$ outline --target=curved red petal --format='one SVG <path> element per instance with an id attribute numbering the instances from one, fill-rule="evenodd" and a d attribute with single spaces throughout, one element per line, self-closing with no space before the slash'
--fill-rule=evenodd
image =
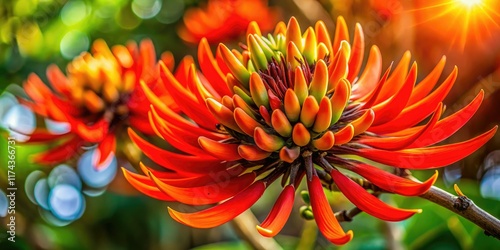
<path id="1" fill-rule="evenodd" d="M 44 143 L 51 142 L 55 140 L 61 139 L 70 134 L 70 133 L 59 134 L 55 134 L 43 128 L 36 128 L 34 132 L 31 133 L 33 134 L 28 134 L 26 135 L 30 137 L 28 141 L 25 142 L 32 143 Z M 22 134 L 24 134 L 19 131 L 16 131 L 16 129 L 12 127 L 12 130 Z"/>
<path id="2" fill-rule="evenodd" d="M 133 130 L 129 129 L 129 136 L 136 145 L 142 150 L 144 154 L 163 167 L 167 168 L 167 169 L 183 173 L 206 173 L 207 169 L 214 171 L 218 171 L 226 169 L 232 165 L 228 163 L 223 163 L 218 159 L 211 156 L 201 156 L 183 155 L 158 148 L 137 135 Z"/>
<path id="3" fill-rule="evenodd" d="M 365 96 L 375 89 L 378 82 L 382 73 L 382 58 L 380 50 L 377 46 L 372 46 L 370 50 L 369 56 L 362 74 L 352 87 L 352 92 L 351 99 L 356 100 Z"/>
<path id="4" fill-rule="evenodd" d="M 434 175 L 424 182 L 420 183 L 407 179 L 400 177 L 385 171 L 376 167 L 365 164 L 359 164 L 346 168 L 365 178 L 372 183 L 380 188 L 390 192 L 406 196 L 417 196 L 421 195 L 425 193 L 430 189 L 437 179 L 438 175 L 437 170 Z"/>
<path id="5" fill-rule="evenodd" d="M 205 76 L 209 79 L 214 89 L 221 95 L 231 95 L 231 93 L 227 86 L 225 81 L 225 77 L 223 73 L 219 67 L 213 55 L 208 42 L 206 38 L 202 38 L 200 42 L 198 48 L 198 59 L 201 70 Z"/>
<path id="6" fill-rule="evenodd" d="M 98 157 L 99 155 L 98 161 L 96 165 L 96 167 L 105 167 L 106 165 L 101 163 L 103 163 L 107 159 L 110 154 L 111 153 L 115 151 L 116 145 L 116 138 L 114 134 L 108 134 L 104 139 L 98 146 Z"/>
<path id="7" fill-rule="evenodd" d="M 74 136 L 74 137 L 65 142 L 58 146 L 51 149 L 31 156 L 33 161 L 40 164 L 49 165 L 54 165 L 63 162 L 72 158 L 78 151 L 81 145 L 81 138 Z"/>
<path id="8" fill-rule="evenodd" d="M 458 143 L 432 147 L 422 148 L 407 149 L 396 151 L 391 151 L 368 148 L 357 150 L 354 154 L 364 157 L 377 162 L 402 168 L 415 169 L 428 169 L 442 167 L 453 163 L 466 157 L 485 144 L 488 140 L 492 138 L 499 126 L 495 126 L 495 127 L 484 133 L 470 140 Z"/>
<path id="9" fill-rule="evenodd" d="M 168 211 L 172 218 L 178 222 L 196 228 L 212 228 L 223 224 L 231 220 L 252 206 L 263 194 L 266 188 L 265 183 L 258 181 L 228 200 L 213 207 L 193 213 L 185 213 L 179 212 L 169 207 L 168 206 Z"/>
<path id="10" fill-rule="evenodd" d="M 381 134 L 386 133 L 397 131 L 408 128 L 415 125 L 430 115 L 434 109 L 447 95 L 453 86 L 457 76 L 457 68 L 455 68 L 439 87 L 433 92 L 414 104 L 410 106 L 405 108 L 397 117 L 386 123 L 379 125 L 370 127 L 368 131 Z"/>
<path id="11" fill-rule="evenodd" d="M 406 219 L 410 217 L 416 213 L 420 213 L 422 210 L 407 210 L 395 208 L 386 204 L 368 192 L 362 187 L 349 178 L 344 175 L 334 168 L 330 173 L 335 183 L 342 193 L 356 206 L 360 209 L 369 214 L 380 219 L 388 221 L 400 221 Z"/>
<path id="12" fill-rule="evenodd" d="M 440 142 L 446 139 L 460 129 L 464 125 L 466 124 L 479 108 L 483 99 L 484 95 L 484 91 L 482 89 L 475 98 L 475 99 L 465 107 L 459 111 L 437 122 L 433 129 L 427 133 L 423 134 L 420 138 L 410 145 L 409 147 L 413 148 L 422 147 L 435 144 Z"/>
<path id="13" fill-rule="evenodd" d="M 122 169 L 124 176 L 129 183 L 136 189 L 140 192 L 146 195 L 159 200 L 169 201 L 173 201 L 176 199 L 174 199 L 168 195 L 158 189 L 158 188 L 150 179 L 145 176 L 140 175 L 133 173 L 128 170 L 124 168 L 122 168 Z"/>
<path id="14" fill-rule="evenodd" d="M 225 143 L 209 139 L 209 138 L 200 136 L 198 140 L 199 145 L 207 152 L 213 156 L 222 160 L 230 161 L 234 161 L 238 160 L 242 158 L 238 152 L 238 148 L 239 144 L 235 144 Z"/>
<path id="15" fill-rule="evenodd" d="M 386 100 L 379 103 L 372 107 L 375 113 L 375 119 L 372 126 L 383 124 L 397 117 L 406 106 L 413 89 L 416 80 L 417 72 L 417 68 L 416 63 L 414 63 L 404 83 L 399 90 L 393 96 Z M 388 89 L 393 88 L 390 81 L 391 79 L 390 77 L 387 81 L 388 86 L 392 86 L 389 88 L 383 88 Z"/>
<path id="16" fill-rule="evenodd" d="M 443 56 L 433 70 L 421 81 L 417 84 L 413 91 L 409 101 L 408 100 L 408 105 L 411 105 L 417 102 L 422 99 L 432 91 L 438 81 L 446 62 L 446 56 Z"/>
<path id="17" fill-rule="evenodd" d="M 160 180 L 164 183 L 172 186 L 186 188 L 191 187 L 204 186 L 215 182 L 220 183 L 224 183 L 239 176 L 240 174 L 244 172 L 246 168 L 242 167 L 241 165 L 237 165 L 237 166 L 224 170 L 216 172 L 211 172 L 208 174 L 196 176 L 192 176 L 186 177 L 180 175 L 174 176 L 173 174 L 169 173 L 170 176 L 168 176 L 162 172 L 150 169 L 146 169 L 156 176 Z"/>
<path id="18" fill-rule="evenodd" d="M 285 224 L 292 210 L 294 202 L 295 193 L 295 189 L 293 185 L 287 185 L 281 193 L 274 205 L 269 214 L 264 221 L 260 225 L 256 226 L 260 234 L 267 237 L 273 237 L 279 233 Z"/>
<path id="19" fill-rule="evenodd" d="M 161 69 L 160 71 L 160 75 L 172 98 L 178 103 L 182 103 L 184 105 L 179 105 L 183 112 L 185 113 L 198 124 L 203 127 L 210 130 L 215 130 L 217 122 L 217 120 L 208 112 L 205 103 L 199 103 L 197 98 L 189 91 L 182 86 L 178 79 L 177 80 L 161 61 L 159 64 Z"/>
<path id="20" fill-rule="evenodd" d="M 380 149 L 393 150 L 397 150 L 409 147 L 409 146 L 418 141 L 424 136 L 425 136 L 433 129 L 440 117 L 443 110 L 443 106 L 441 102 L 437 108 L 430 120 L 426 125 L 422 126 L 412 134 L 409 134 L 397 137 L 377 137 L 367 136 L 360 138 L 357 142 L 376 148 Z"/>
<path id="21" fill-rule="evenodd" d="M 313 176 L 311 181 L 308 180 L 307 182 L 311 203 L 312 208 L 314 215 L 315 220 L 321 233 L 331 242 L 335 244 L 340 245 L 344 244 L 348 242 L 352 239 L 353 235 L 352 230 L 345 233 L 336 218 L 325 196 L 321 182 L 317 176 Z"/>
<path id="22" fill-rule="evenodd" d="M 221 182 L 213 181 L 205 185 L 190 187 L 176 187 L 165 183 L 150 173 L 150 177 L 159 189 L 181 203 L 193 205 L 202 205 L 213 204 L 232 197 L 252 184 L 256 177 L 255 173 L 250 173 L 228 179 Z"/>

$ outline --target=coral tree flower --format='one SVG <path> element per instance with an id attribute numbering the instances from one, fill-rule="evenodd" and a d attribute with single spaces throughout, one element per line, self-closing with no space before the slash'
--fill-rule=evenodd
<path id="1" fill-rule="evenodd" d="M 92 47 L 92 53 L 84 52 L 67 65 L 66 75 L 54 64 L 47 69 L 47 77 L 50 83 L 50 87 L 44 84 L 37 75 L 31 74 L 25 82 L 23 87 L 30 100 L 20 100 L 39 115 L 53 121 L 66 123 L 70 125 L 69 131 L 61 134 L 54 134 L 44 128 L 37 128 L 27 143 L 48 142 L 60 142 L 57 146 L 34 156 L 34 161 L 41 164 L 56 164 L 70 159 L 75 156 L 82 146 L 98 145 L 99 152 L 96 163 L 102 163 L 115 151 L 117 138 L 126 127 L 130 126 L 146 134 L 152 134 L 153 130 L 149 124 L 147 115 L 149 103 L 142 90 L 139 86 L 141 82 L 148 85 L 157 81 L 158 76 L 156 55 L 152 42 L 148 40 L 141 41 L 140 46 L 133 42 L 125 46 L 119 45 L 109 48 L 103 40 L 96 40 Z M 163 57 L 166 64 L 173 68 L 173 56 L 166 52 Z M 155 88 L 158 94 L 164 93 L 165 89 Z M 171 102 L 170 106 L 175 109 L 175 105 Z M 169 103 L 167 99 L 162 100 Z"/>
<path id="2" fill-rule="evenodd" d="M 240 51 L 229 49 L 221 43 L 214 57 L 205 39 L 199 45 L 198 57 L 201 70 L 196 69 L 190 58 L 184 60 L 180 69 L 173 73 L 161 63 L 161 78 L 170 95 L 178 104 L 184 116 L 175 113 L 146 87 L 145 92 L 152 104 L 151 115 L 152 126 L 160 136 L 179 151 L 161 149 L 129 130 L 132 139 L 148 157 L 167 170 L 163 172 L 141 164 L 145 176 L 124 170 L 127 180 L 140 191 L 152 197 L 194 205 L 218 204 L 212 207 L 192 213 L 182 212 L 169 208 L 169 213 L 176 221 L 196 228 L 208 228 L 218 226 L 234 218 L 255 203 L 271 183 L 280 178 L 283 189 L 268 216 L 256 229 L 263 235 L 271 237 L 277 234 L 285 224 L 291 212 L 296 189 L 303 179 L 307 182 L 314 217 L 322 234 L 334 244 L 344 244 L 352 239 L 352 231 L 345 232 L 337 221 L 324 193 L 323 186 L 335 183 L 343 194 L 356 206 L 368 214 L 387 221 L 401 221 L 417 213 L 419 209 L 399 209 L 386 204 L 345 175 L 346 171 L 356 173 L 386 191 L 407 196 L 416 196 L 425 193 L 435 182 L 437 173 L 423 183 L 417 183 L 383 170 L 367 162 L 377 162 L 396 169 L 432 169 L 448 165 L 465 157 L 483 145 L 495 133 L 496 128 L 465 142 L 439 146 L 430 146 L 447 138 L 465 124 L 478 108 L 484 95 L 482 91 L 463 109 L 445 118 L 441 117 L 443 110 L 442 101 L 453 85 L 457 74 L 456 68 L 437 88 L 434 89 L 445 63 L 444 57 L 429 75 L 416 85 L 417 64 L 410 65 L 411 54 L 407 52 L 392 72 L 388 69 L 383 73 L 380 53 L 376 45 L 371 48 L 364 71 L 360 71 L 364 55 L 364 40 L 361 25 L 357 25 L 351 41 L 344 20 L 339 17 L 333 41 L 321 20 L 303 33 L 294 17 L 287 24 L 279 23 L 273 34 L 263 36 L 255 22 L 250 25 L 247 32 L 247 42 Z"/>
<path id="3" fill-rule="evenodd" d="M 272 30 L 278 19 L 279 14 L 277 9 L 268 7 L 268 0 L 257 0 L 253 1 L 237 0 L 209 0 L 206 6 L 199 8 L 192 8 L 185 12 L 183 19 L 184 25 L 179 28 L 179 36 L 186 42 L 197 44 L 202 38 L 206 38 L 211 43 L 216 43 L 235 38 L 242 35 L 251 21 L 257 22 L 262 30 L 266 32 Z"/>

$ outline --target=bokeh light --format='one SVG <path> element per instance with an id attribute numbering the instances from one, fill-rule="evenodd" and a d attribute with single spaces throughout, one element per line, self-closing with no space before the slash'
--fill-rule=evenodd
<path id="1" fill-rule="evenodd" d="M 97 150 L 93 149 L 86 152 L 81 156 L 78 162 L 77 166 L 77 170 L 81 178 L 86 185 L 93 188 L 101 188 L 107 186 L 114 178 L 116 174 L 117 170 L 117 162 L 116 158 L 113 153 L 99 166 L 96 165 L 97 159 L 96 154 Z"/>
<path id="2" fill-rule="evenodd" d="M 4 217 L 6 216 L 8 212 L 9 202 L 8 198 L 3 190 L 0 189 L 0 217 Z"/>
<path id="3" fill-rule="evenodd" d="M 49 209 L 48 202 L 48 198 L 50 190 L 48 183 L 46 178 L 41 178 L 43 179 L 38 180 L 35 185 L 34 188 L 34 194 L 35 200 L 40 207 L 47 210 Z"/>
<path id="4" fill-rule="evenodd" d="M 85 208 L 85 201 L 81 193 L 74 186 L 66 184 L 59 184 L 52 189 L 49 195 L 49 201 L 50 211 L 58 218 L 62 220 L 75 220 L 81 217 Z"/>
<path id="5" fill-rule="evenodd" d="M 66 59 L 70 59 L 75 57 L 79 55 L 80 53 L 88 50 L 90 45 L 89 37 L 85 33 L 78 30 L 72 30 L 65 34 L 60 43 L 60 49 L 61 53 Z"/>
<path id="6" fill-rule="evenodd" d="M 71 127 L 69 123 L 63 122 L 57 122 L 49 119 L 45 119 L 45 125 L 48 131 L 52 133 L 53 134 L 64 134 L 70 131 Z"/>
<path id="7" fill-rule="evenodd" d="M 494 150 L 485 157 L 482 170 L 483 174 L 481 181 L 480 190 L 482 196 L 486 198 L 490 198 L 500 200 L 500 150 Z"/>
<path id="8" fill-rule="evenodd" d="M 87 5 L 84 1 L 78 0 L 74 0 L 72 1 L 68 1 L 64 6 L 61 11 L 61 19 L 64 24 L 68 26 L 71 26 L 76 24 L 80 22 L 86 18 L 89 14 L 91 11 L 91 7 Z"/>
<path id="9" fill-rule="evenodd" d="M 182 16 L 184 11 L 185 5 L 184 1 L 182 0 L 163 0 L 162 5 L 162 7 L 157 15 L 156 14 L 156 19 L 161 23 L 166 24 L 170 24 L 175 22 L 179 20 Z"/>
<path id="10" fill-rule="evenodd" d="M 78 190 L 82 190 L 82 184 L 80 178 L 74 169 L 67 165 L 63 164 L 61 164 L 53 169 L 50 173 L 47 179 L 49 185 L 53 190 L 57 185 L 64 184 L 70 185 L 74 187 Z"/>
<path id="11" fill-rule="evenodd" d="M 5 128 L 9 130 L 10 136 L 14 137 L 18 141 L 24 142 L 29 139 L 29 135 L 35 130 L 36 126 L 36 121 L 34 113 L 30 109 L 23 105 L 19 104 L 16 104 L 11 107 L 7 111 L 2 118 L 1 125 Z"/>
<path id="12" fill-rule="evenodd" d="M 26 177 L 24 188 L 25 188 L 25 192 L 29 200 L 34 204 L 38 205 L 38 203 L 36 199 L 34 189 L 35 191 L 35 186 L 38 182 L 40 179 L 47 177 L 45 173 L 39 170 L 36 170 L 32 172 Z"/>
<path id="13" fill-rule="evenodd" d="M 160 0 L 133 0 L 131 7 L 132 7 L 132 11 L 139 17 L 143 19 L 149 19 L 154 17 L 159 13 L 161 9 L 162 3 Z"/>

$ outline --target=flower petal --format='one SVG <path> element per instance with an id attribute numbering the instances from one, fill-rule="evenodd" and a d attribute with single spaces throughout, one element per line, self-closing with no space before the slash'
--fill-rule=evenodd
<path id="1" fill-rule="evenodd" d="M 108 157 L 111 153 L 115 151 L 116 145 L 116 138 L 114 134 L 108 134 L 100 144 L 99 142 L 98 148 L 98 152 L 100 153 L 96 154 L 99 156 L 96 166 L 97 168 L 101 167 L 105 167 L 107 165 L 102 164 Z"/>
<path id="2" fill-rule="evenodd" d="M 65 136 L 71 134 L 68 132 L 69 133 L 59 134 L 55 134 L 43 128 L 36 128 L 34 132 L 31 134 L 26 135 L 31 137 L 29 139 L 27 142 L 32 143 L 45 143 L 60 139 L 65 137 Z M 20 131 L 16 131 L 16 128 L 11 128 L 15 131 L 22 134 Z"/>
<path id="3" fill-rule="evenodd" d="M 122 168 L 123 174 L 127 181 L 136 189 L 140 192 L 146 195 L 159 200 L 170 201 L 174 201 L 175 199 L 166 194 L 158 189 L 158 188 L 150 179 L 145 176 L 140 175 L 133 173 L 128 170 L 124 168 Z"/>
<path id="4" fill-rule="evenodd" d="M 307 183 L 308 188 L 311 202 L 312 209 L 314 214 L 314 218 L 316 222 L 321 233 L 331 242 L 335 244 L 340 245 L 344 244 L 348 242 L 352 239 L 353 235 L 352 230 L 345 233 L 336 218 L 325 196 L 321 182 L 317 176 L 313 176 L 311 181 L 308 180 Z"/>
<path id="5" fill-rule="evenodd" d="M 417 84 L 408 102 L 408 106 L 409 106 L 417 102 L 422 99 L 431 92 L 434 87 L 438 81 L 446 62 L 446 56 L 443 56 L 441 59 L 432 71 L 432 72 L 427 75 L 424 79 Z"/>
<path id="6" fill-rule="evenodd" d="M 439 102 L 440 102 L 444 99 L 451 89 L 454 83 L 457 76 L 457 69 L 456 66 L 452 72 L 437 89 L 416 103 L 410 106 L 405 108 L 397 117 L 390 121 L 386 123 L 379 125 L 370 127 L 369 131 L 372 132 L 381 134 L 388 133 L 408 128 L 415 125 L 430 115 Z"/>
<path id="7" fill-rule="evenodd" d="M 239 127 L 237 123 L 235 122 L 233 112 L 229 109 L 214 99 L 210 98 L 206 99 L 206 104 L 211 114 L 223 125 L 228 128 L 238 132 L 243 133 L 243 132 Z"/>
<path id="8" fill-rule="evenodd" d="M 369 56 L 365 68 L 363 72 L 359 78 L 355 83 L 352 88 L 352 92 L 351 99 L 356 100 L 362 97 L 367 95 L 374 89 L 375 89 L 378 82 L 380 78 L 382 71 L 382 57 L 380 51 L 378 47 L 374 45 L 371 47 Z"/>
<path id="9" fill-rule="evenodd" d="M 270 156 L 272 152 L 268 152 L 263 150 L 256 146 L 252 145 L 247 145 L 243 144 L 238 147 L 238 152 L 243 159 L 250 161 L 255 161 L 262 160 Z"/>
<path id="10" fill-rule="evenodd" d="M 263 150 L 268 152 L 272 152 L 277 151 L 282 148 L 285 142 L 284 141 L 281 137 L 275 135 L 269 134 L 266 132 L 260 127 L 256 127 L 254 131 L 254 135 L 253 135 L 255 143 L 259 148 Z"/>
<path id="11" fill-rule="evenodd" d="M 273 237 L 279 233 L 285 224 L 289 217 L 293 207 L 295 194 L 295 189 L 293 185 L 287 185 L 284 189 L 279 196 L 272 208 L 269 214 L 266 218 L 261 224 L 256 226 L 256 227 L 260 234 L 266 237 Z"/>
<path id="12" fill-rule="evenodd" d="M 232 166 L 230 163 L 224 163 L 219 159 L 207 155 L 203 156 L 196 156 L 179 154 L 158 148 L 137 135 L 133 130 L 128 129 L 130 139 L 143 151 L 143 153 L 147 156 L 163 167 L 175 171 L 183 173 L 206 173 L 207 169 L 214 171 L 219 171 Z"/>
<path id="13" fill-rule="evenodd" d="M 196 228 L 212 228 L 223 224 L 231 220 L 252 206 L 263 194 L 266 188 L 265 183 L 258 181 L 228 200 L 213 207 L 193 213 L 185 213 L 179 212 L 169 207 L 168 206 L 168 211 L 172 218 L 178 222 Z"/>
<path id="14" fill-rule="evenodd" d="M 231 161 L 233 161 L 238 160 L 242 158 L 238 153 L 238 148 L 239 144 L 235 144 L 225 143 L 209 139 L 210 138 L 204 137 L 199 137 L 198 140 L 200 147 L 213 156 L 222 160 Z"/>
<path id="15" fill-rule="evenodd" d="M 210 82 L 213 87 L 221 96 L 226 95 L 232 95 L 226 84 L 224 75 L 217 63 L 212 53 L 208 42 L 206 38 L 202 38 L 198 46 L 198 59 L 201 70 L 207 79 L 210 79 Z"/>
<path id="16" fill-rule="evenodd" d="M 368 192 L 362 187 L 349 178 L 344 175 L 334 168 L 330 173 L 335 183 L 342 193 L 356 206 L 360 209 L 369 214 L 380 219 L 388 221 L 400 221 L 406 219 L 410 217 L 416 213 L 420 213 L 422 211 L 420 209 L 416 210 L 407 210 L 395 208 L 386 204 Z"/>
<path id="17" fill-rule="evenodd" d="M 429 179 L 422 183 L 418 183 L 411 180 L 400 177 L 385 171 L 376 167 L 365 164 L 359 164 L 346 168 L 360 175 L 378 187 L 390 192 L 406 196 L 417 196 L 421 195 L 425 193 L 430 189 L 437 179 L 438 175 L 437 171 Z"/>
<path id="18" fill-rule="evenodd" d="M 358 23 L 356 23 L 356 24 L 353 41 L 351 46 L 352 50 L 351 55 L 349 61 L 348 68 L 349 70 L 347 78 L 349 82 L 353 82 L 358 75 L 360 69 L 363 61 L 364 52 L 365 48 L 364 37 L 362 29 L 362 26 Z"/>
<path id="19" fill-rule="evenodd" d="M 372 107 L 375 113 L 375 119 L 373 123 L 373 126 L 385 123 L 395 118 L 406 107 L 408 100 L 411 95 L 416 80 L 417 74 L 417 65 L 418 64 L 414 63 L 406 79 L 401 81 L 404 83 L 399 90 L 390 98 L 383 101 Z M 387 86 L 391 86 L 383 89 L 394 88 L 390 81 L 391 79 L 390 77 L 387 81 Z"/>
<path id="20" fill-rule="evenodd" d="M 82 140 L 77 136 L 72 137 L 72 138 L 58 146 L 51 148 L 51 149 L 31 156 L 32 161 L 40 164 L 49 165 L 55 165 L 70 159 L 77 153 L 82 145 Z"/>
<path id="21" fill-rule="evenodd" d="M 475 98 L 475 99 L 465 107 L 459 111 L 437 122 L 433 129 L 427 133 L 424 134 L 417 140 L 408 147 L 412 148 L 423 147 L 441 142 L 441 141 L 446 139 L 457 131 L 464 125 L 466 124 L 479 108 L 483 99 L 484 95 L 484 91 L 482 89 Z M 439 133 L 435 132 L 439 131 Z"/>
<path id="22" fill-rule="evenodd" d="M 443 111 L 443 106 L 441 102 L 437 108 L 430 120 L 425 126 L 421 126 L 417 131 L 416 129 L 414 134 L 409 134 L 401 136 L 387 137 L 375 137 L 367 136 L 359 139 L 357 142 L 376 148 L 380 149 L 393 150 L 397 150 L 407 148 L 414 143 L 422 140 L 422 137 L 430 133 L 438 121 Z"/>
<path id="23" fill-rule="evenodd" d="M 424 148 L 407 149 L 396 151 L 391 151 L 368 148 L 356 150 L 355 154 L 377 162 L 402 168 L 415 169 L 428 169 L 442 167 L 451 164 L 468 156 L 486 143 L 490 139 L 494 136 L 498 126 L 497 126 L 484 133 L 470 140 L 458 143 Z"/>
<path id="24" fill-rule="evenodd" d="M 232 197 L 252 184 L 256 177 L 255 173 L 250 173 L 228 179 L 221 182 L 215 181 L 215 180 L 204 185 L 192 187 L 176 187 L 165 183 L 150 173 L 149 176 L 159 189 L 176 200 L 182 203 L 192 205 L 202 205 L 213 204 Z"/>

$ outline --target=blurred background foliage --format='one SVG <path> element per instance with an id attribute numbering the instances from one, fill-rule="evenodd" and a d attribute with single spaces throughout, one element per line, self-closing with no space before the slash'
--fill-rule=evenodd
<path id="1" fill-rule="evenodd" d="M 376 43 L 382 50 L 384 67 L 398 60 L 406 50 L 411 50 L 413 59 L 418 62 L 420 75 L 426 75 L 444 54 L 448 57 L 442 80 L 456 64 L 460 72 L 455 86 L 446 100 L 448 114 L 464 106 L 481 88 L 485 90 L 486 97 L 482 107 L 469 123 L 447 142 L 459 141 L 474 136 L 500 122 L 499 104 L 500 96 L 500 28 L 499 2 L 492 0 L 481 0 L 481 10 L 475 10 L 467 1 L 451 0 L 401 0 L 379 1 L 294 0 L 280 1 L 269 1 L 269 5 L 280 10 L 282 21 L 293 15 L 298 18 L 302 26 L 306 27 L 321 19 L 333 33 L 336 17 L 343 14 L 352 32 L 355 22 L 361 23 L 365 32 L 367 48 Z M 20 85 L 30 72 L 35 72 L 45 80 L 45 71 L 48 65 L 57 64 L 61 69 L 74 57 L 88 49 L 94 40 L 101 38 L 111 45 L 125 43 L 130 40 L 139 41 L 147 36 L 154 42 L 157 54 L 170 50 L 178 61 L 184 54 L 196 55 L 196 45 L 183 43 L 177 32 L 183 21 L 182 16 L 188 9 L 206 4 L 204 0 L 0 0 L 0 92 L 10 85 Z M 29 155 L 44 149 L 42 145 L 38 147 L 17 147 L 16 178 L 18 189 L 16 200 L 16 244 L 7 241 L 6 218 L 1 218 L 0 249 L 248 249 L 249 247 L 233 229 L 229 223 L 217 228 L 204 230 L 188 228 L 173 221 L 168 215 L 165 207 L 178 205 L 158 201 L 132 193 L 119 172 L 115 181 L 103 195 L 86 199 L 86 211 L 80 219 L 66 226 L 60 227 L 41 217 L 37 207 L 25 196 L 24 183 L 28 174 L 38 169 L 48 173 L 49 169 L 29 163 Z M 299 212 L 302 201 L 298 201 L 288 224 L 276 239 L 284 249 L 482 249 L 500 247 L 500 243 L 467 220 L 423 199 L 384 195 L 381 199 L 405 208 L 423 208 L 423 213 L 400 223 L 388 223 L 364 214 L 357 215 L 353 222 L 342 222 L 345 229 L 354 229 L 355 236 L 352 242 L 342 247 L 332 246 L 317 233 L 316 224 L 300 219 Z M 500 135 L 497 134 L 487 145 L 468 158 L 440 171 L 440 180 L 435 184 L 453 193 L 451 186 L 455 183 L 478 205 L 495 216 L 500 218 Z M 278 194 L 271 188 L 252 209 L 259 220 L 263 220 Z M 0 140 L 0 190 L 7 188 L 7 160 L 6 139 L 2 136 Z M 351 205 L 341 194 L 330 194 L 331 204 L 335 210 L 349 209 Z M 431 176 L 432 171 L 413 172 L 420 179 Z M 229 42 L 237 47 L 237 39 Z"/>

